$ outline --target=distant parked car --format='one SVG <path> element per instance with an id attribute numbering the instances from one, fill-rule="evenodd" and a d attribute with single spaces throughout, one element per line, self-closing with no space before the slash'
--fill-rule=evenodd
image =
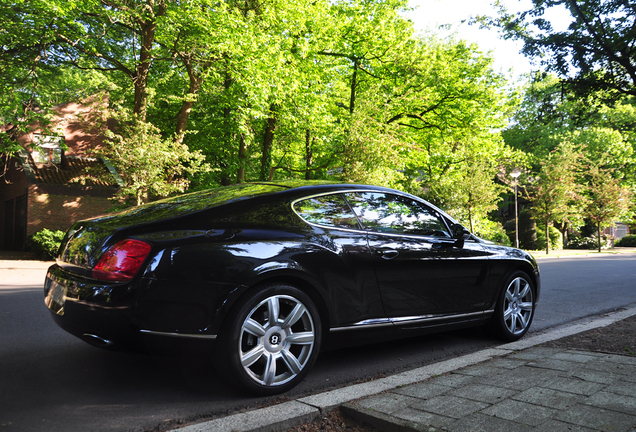
<path id="1" fill-rule="evenodd" d="M 212 345 L 218 367 L 236 383 L 256 394 L 282 393 L 299 383 L 310 370 L 327 335 L 356 339 L 364 332 L 392 331 L 398 337 L 412 330 L 436 331 L 487 324 L 508 342 L 521 338 L 530 328 L 540 291 L 539 269 L 533 257 L 521 250 L 496 245 L 477 238 L 442 211 L 415 196 L 387 188 L 365 185 L 286 181 L 277 183 L 243 184 L 188 194 L 138 207 L 118 214 L 75 223 L 65 236 L 56 263 L 49 269 L 45 283 L 45 302 L 58 325 L 94 346 L 133 349 L 150 345 L 168 346 L 184 339 Z"/>

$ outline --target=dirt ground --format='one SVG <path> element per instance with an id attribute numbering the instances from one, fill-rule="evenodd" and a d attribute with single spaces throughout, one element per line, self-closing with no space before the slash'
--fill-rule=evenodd
<path id="1" fill-rule="evenodd" d="M 541 346 L 573 349 L 620 354 L 632 356 L 636 356 L 636 315 L 602 328 L 592 330 L 546 343 Z M 337 409 L 316 421 L 291 428 L 286 432 L 379 432 L 374 429 L 360 425 L 350 423 Z"/>

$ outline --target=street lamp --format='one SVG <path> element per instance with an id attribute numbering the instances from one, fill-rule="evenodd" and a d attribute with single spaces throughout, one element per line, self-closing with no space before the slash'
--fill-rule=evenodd
<path id="1" fill-rule="evenodd" d="M 518 211 L 517 188 L 517 178 L 520 176 L 521 172 L 517 167 L 509 175 L 514 178 L 514 187 L 515 209 L 515 232 L 516 244 L 516 248 L 519 248 L 518 222 Z"/>

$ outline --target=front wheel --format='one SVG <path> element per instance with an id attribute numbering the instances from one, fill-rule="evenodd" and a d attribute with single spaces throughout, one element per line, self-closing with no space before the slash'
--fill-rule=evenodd
<path id="1" fill-rule="evenodd" d="M 321 339 L 321 326 L 319 314 L 311 299 L 303 292 L 293 287 L 285 285 L 271 285 L 248 292 L 243 303 L 228 317 L 227 334 L 220 340 L 219 353 L 238 384 L 252 393 L 267 395 L 282 393 L 292 388 L 302 380 L 314 363 L 319 352 Z"/>
<path id="2" fill-rule="evenodd" d="M 500 293 L 498 301 L 493 315 L 489 324 L 492 330 L 500 337 L 509 342 L 515 341 L 521 338 L 528 330 L 534 317 L 535 303 L 535 293 L 531 279 L 523 272 L 514 272 L 506 281 Z"/>

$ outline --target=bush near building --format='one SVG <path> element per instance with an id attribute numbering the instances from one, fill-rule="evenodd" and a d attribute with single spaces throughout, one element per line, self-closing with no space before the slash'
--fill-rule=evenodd
<path id="1" fill-rule="evenodd" d="M 59 230 L 55 231 L 52 231 L 48 229 L 44 229 L 27 238 L 27 248 L 35 254 L 38 259 L 45 260 L 53 260 L 57 255 L 61 243 L 65 234 L 64 232 Z"/>

